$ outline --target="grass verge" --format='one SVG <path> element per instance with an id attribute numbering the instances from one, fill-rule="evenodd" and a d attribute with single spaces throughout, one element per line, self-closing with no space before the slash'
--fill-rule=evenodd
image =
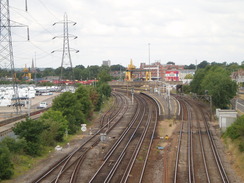
<path id="1" fill-rule="evenodd" d="M 241 178 L 244 183 L 244 173 L 243 175 L 244 169 L 244 153 L 239 151 L 239 140 L 234 140 L 234 141 L 229 138 L 225 138 L 224 141 L 226 147 L 228 151 L 227 156 L 233 166 L 234 169 L 238 176 L 241 177 Z"/>

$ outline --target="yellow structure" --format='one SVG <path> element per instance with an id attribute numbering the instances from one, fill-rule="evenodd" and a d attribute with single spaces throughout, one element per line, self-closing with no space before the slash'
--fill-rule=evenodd
<path id="1" fill-rule="evenodd" d="M 137 69 L 136 71 L 136 68 L 133 64 L 132 60 L 131 58 L 130 63 L 127 68 L 125 75 L 125 81 L 132 81 L 133 79 L 133 73 L 134 71 L 141 72 L 145 72 L 145 80 L 147 81 L 151 81 L 151 71 L 149 70 L 141 70 Z"/>
<path id="2" fill-rule="evenodd" d="M 169 138 L 168 134 L 167 136 L 166 134 L 165 139 L 168 140 Z"/>
<path id="3" fill-rule="evenodd" d="M 24 69 L 23 70 L 24 75 L 23 73 L 22 78 L 26 80 L 30 80 L 31 78 L 31 72 L 30 74 L 28 67 L 27 69 L 26 64 Z"/>
<path id="4" fill-rule="evenodd" d="M 131 58 L 130 63 L 128 66 L 127 70 L 125 74 L 125 80 L 128 81 L 132 81 L 133 76 L 132 72 L 133 74 L 133 69 L 134 71 L 136 67 L 133 65 L 132 59 Z"/>
<path id="5" fill-rule="evenodd" d="M 145 78 L 146 81 L 150 81 L 151 79 L 151 72 L 150 71 L 146 71 Z"/>

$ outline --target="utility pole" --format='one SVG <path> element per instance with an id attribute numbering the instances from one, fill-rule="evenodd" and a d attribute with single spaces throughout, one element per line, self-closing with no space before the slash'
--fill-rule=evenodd
<path id="1" fill-rule="evenodd" d="M 170 103 L 170 90 L 171 90 L 170 86 L 166 86 L 167 102 L 168 106 L 168 117 L 170 120 L 171 116 Z"/>
<path id="2" fill-rule="evenodd" d="M 36 58 L 36 54 L 35 52 L 35 57 L 34 70 L 35 74 L 34 72 L 35 78 L 35 86 L 37 86 L 37 75 L 36 77 L 37 71 Z"/>
<path id="3" fill-rule="evenodd" d="M 14 92 L 12 100 L 14 100 L 17 105 L 15 105 L 16 110 L 17 114 L 21 111 L 21 106 L 17 104 L 20 103 L 18 89 L 18 85 L 17 85 L 15 69 L 14 64 L 13 47 L 12 43 L 12 39 L 11 28 L 14 27 L 26 27 L 27 29 L 27 38 L 29 41 L 29 27 L 20 23 L 13 21 L 10 19 L 9 0 L 0 0 L 0 67 L 5 66 L 5 69 L 10 69 L 11 73 L 13 92 Z M 27 1 L 25 1 L 26 3 L 26 11 L 27 9 Z"/>
<path id="4" fill-rule="evenodd" d="M 209 98 L 210 102 L 210 120 L 211 122 L 213 117 L 212 106 L 212 96 L 210 94 Z"/>
<path id="5" fill-rule="evenodd" d="M 62 81 L 63 77 L 63 70 L 64 66 L 72 68 L 71 69 L 71 75 L 69 79 L 74 80 L 74 74 L 72 64 L 71 56 L 70 52 L 73 51 L 74 51 L 77 53 L 80 51 L 72 48 L 70 48 L 69 40 L 71 36 L 72 37 L 75 39 L 78 37 L 70 34 L 69 35 L 68 25 L 71 24 L 75 25 L 77 23 L 69 20 L 68 21 L 68 17 L 66 13 L 64 15 L 64 20 L 60 22 L 56 22 L 52 25 L 61 24 L 63 24 L 63 35 L 59 36 L 56 36 L 52 39 L 58 38 L 62 38 L 63 40 L 63 48 L 59 50 L 55 50 L 51 52 L 53 53 L 57 51 L 61 51 L 62 53 L 61 67 L 61 71 L 59 79 L 59 81 Z"/>
<path id="6" fill-rule="evenodd" d="M 131 90 L 132 98 L 132 106 L 134 103 L 134 86 Z"/>
<path id="7" fill-rule="evenodd" d="M 30 118 L 30 109 L 31 105 L 30 94 L 30 88 L 28 86 L 28 118 Z"/>

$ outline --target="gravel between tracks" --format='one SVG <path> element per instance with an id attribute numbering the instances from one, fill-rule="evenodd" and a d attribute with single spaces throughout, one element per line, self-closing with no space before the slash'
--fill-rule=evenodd
<path id="1" fill-rule="evenodd" d="M 150 158 L 148 164 L 152 170 L 146 173 L 151 176 L 146 175 L 147 178 L 150 177 L 150 183 L 167 182 L 172 182 L 173 178 L 173 174 L 175 159 L 175 153 L 177 145 L 178 134 L 180 122 L 175 122 L 172 120 L 165 120 L 159 122 L 157 129 L 157 133 L 152 146 L 153 150 L 151 153 Z M 83 142 L 88 135 L 88 131 L 82 135 L 78 135 L 71 141 L 69 146 L 64 147 L 62 151 L 55 151 L 51 153 L 47 158 L 39 161 L 38 164 L 34 165 L 32 169 L 27 172 L 26 174 L 19 177 L 13 180 L 8 181 L 4 181 L 4 183 L 16 183 L 14 182 L 23 183 L 28 183 L 35 178 L 34 177 L 39 175 L 57 161 L 77 147 L 81 143 Z M 219 134 L 217 128 L 211 128 L 215 134 L 215 138 L 221 156 L 225 165 L 227 171 L 230 178 L 231 183 L 239 183 L 244 181 L 237 177 L 234 171 L 233 172 L 233 167 L 226 156 L 227 154 L 223 145 L 221 142 Z M 169 135 L 170 138 L 167 140 L 164 139 L 165 135 Z M 158 148 L 159 146 L 164 147 L 164 150 L 159 150 Z M 164 164 L 166 160 L 167 164 Z M 149 182 L 147 179 L 145 182 Z M 96 125 L 95 123 L 92 125 Z M 216 127 L 215 122 L 214 125 Z"/>

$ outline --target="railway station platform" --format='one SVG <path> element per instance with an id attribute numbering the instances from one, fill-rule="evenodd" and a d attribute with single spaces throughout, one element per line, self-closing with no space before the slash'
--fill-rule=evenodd
<path id="1" fill-rule="evenodd" d="M 144 93 L 155 99 L 160 105 L 161 109 L 161 115 L 163 119 L 178 119 L 180 114 L 180 108 L 179 103 L 175 97 L 171 95 L 169 96 L 165 95 L 167 94 L 162 94 L 147 92 L 142 92 Z"/>

